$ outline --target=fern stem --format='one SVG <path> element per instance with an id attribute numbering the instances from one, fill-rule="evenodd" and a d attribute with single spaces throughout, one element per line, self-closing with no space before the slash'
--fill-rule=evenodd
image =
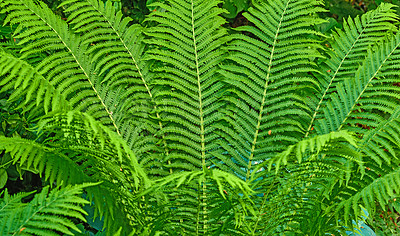
<path id="1" fill-rule="evenodd" d="M 200 130 L 201 146 L 202 169 L 205 171 L 207 167 L 206 168 L 205 153 L 205 146 L 204 123 L 203 111 L 202 96 L 200 76 L 197 48 L 197 45 L 195 33 L 194 14 L 194 4 L 193 0 L 191 0 L 191 15 L 192 33 L 194 50 L 196 69 L 197 83 L 198 87 L 199 105 Z M 207 201 L 206 190 L 206 182 L 207 181 L 203 180 L 202 193 L 203 218 L 203 226 L 204 232 L 202 233 L 206 234 L 207 232 L 207 204 L 206 199 Z M 199 233 L 198 231 L 197 229 L 197 233 Z M 199 223 L 198 221 L 197 224 Z"/>
<path id="2" fill-rule="evenodd" d="M 263 210 L 266 204 L 267 197 L 268 197 L 270 192 L 272 191 L 273 187 L 274 186 L 271 186 L 268 191 L 264 193 L 263 200 L 258 212 L 257 219 L 254 225 L 253 230 L 251 233 L 253 235 L 255 235 L 256 229 L 257 231 L 257 226 L 259 222 L 261 219 L 262 214 L 262 210 Z"/>
<path id="3" fill-rule="evenodd" d="M 247 168 L 246 178 L 246 182 L 250 181 L 249 180 L 252 164 L 252 160 L 254 156 L 254 152 L 255 150 L 259 132 L 261 124 L 262 117 L 264 110 L 265 101 L 266 101 L 267 90 L 269 83 L 269 79 L 271 74 L 272 62 L 276 45 L 277 43 L 277 39 L 279 34 L 283 19 L 287 9 L 290 2 L 290 0 L 288 0 L 284 9 L 281 15 L 281 17 L 274 38 L 274 40 L 271 51 L 270 58 L 268 65 L 267 75 L 263 93 L 263 96 L 260 108 L 258 119 L 251 150 L 250 152 L 249 161 Z"/>

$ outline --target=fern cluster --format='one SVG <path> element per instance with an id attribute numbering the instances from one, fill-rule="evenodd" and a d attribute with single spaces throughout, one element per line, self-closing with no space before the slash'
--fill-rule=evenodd
<path id="1" fill-rule="evenodd" d="M 145 20 L 147 28 L 135 24 L 114 7 L 112 1 L 90 0 L 66 0 L 59 6 L 68 17 L 67 21 L 62 20 L 40 1 L 28 0 L 0 0 L 1 13 L 7 13 L 5 22 L 15 26 L 14 37 L 20 46 L 0 49 L 0 92 L 11 92 L 8 102 L 18 104 L 18 108 L 28 115 L 39 138 L 35 140 L 0 136 L 0 149 L 10 154 L 14 163 L 37 172 L 53 186 L 101 182 L 97 185 L 77 185 L 85 188 L 89 201 L 94 203 L 97 217 L 104 217 L 107 235 L 312 235 L 338 234 L 353 228 L 352 220 L 357 221 L 366 209 L 370 214 L 375 211 L 377 202 L 382 208 L 399 193 L 400 101 L 398 82 L 400 63 L 400 36 L 397 17 L 391 4 L 382 4 L 375 10 L 358 17 L 345 20 L 343 26 L 327 36 L 314 29 L 324 22 L 317 14 L 325 11 L 320 0 L 258 0 L 243 15 L 250 24 L 232 29 L 226 28 L 220 1 L 208 0 L 175 0 L 159 1 L 152 4 L 155 9 Z M 24 228 L 28 234 L 44 235 L 33 224 L 17 224 L 1 221 L 8 233 Z M 67 219 L 60 218 L 56 230 L 67 233 L 66 227 L 74 228 Z M 43 218 L 41 224 L 49 229 L 55 217 Z M 67 215 L 81 219 L 79 208 Z M 72 189 L 68 187 L 54 190 L 54 194 Z M 59 210 L 53 209 L 49 214 L 57 214 Z"/>

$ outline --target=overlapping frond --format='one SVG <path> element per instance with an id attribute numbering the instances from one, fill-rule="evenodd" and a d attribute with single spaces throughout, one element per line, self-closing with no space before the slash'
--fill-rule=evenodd
<path id="1" fill-rule="evenodd" d="M 296 144 L 288 146 L 286 150 L 279 154 L 275 157 L 268 160 L 268 170 L 271 170 L 273 165 L 276 173 L 282 168 L 289 163 L 301 163 L 305 161 L 312 161 L 320 159 L 320 155 L 326 156 L 327 155 L 326 151 L 333 152 L 330 150 L 336 150 L 334 153 L 335 156 L 346 156 L 356 161 L 360 161 L 359 154 L 352 148 L 357 148 L 357 141 L 355 137 L 350 134 L 346 131 L 339 131 L 323 135 L 316 136 L 312 138 L 302 140 Z"/>
<path id="2" fill-rule="evenodd" d="M 338 170 L 343 171 L 344 168 L 339 166 L 334 168 L 329 162 L 323 161 L 313 162 L 309 161 L 301 164 L 288 164 L 285 169 L 277 173 L 263 168 L 253 174 L 251 186 L 258 194 L 252 197 L 254 204 L 255 214 L 248 218 L 247 223 L 243 228 L 252 235 L 274 235 L 286 232 L 297 232 L 299 235 L 301 231 L 309 233 L 306 228 L 302 228 L 300 225 L 308 221 L 310 217 L 309 215 L 318 214 L 316 211 L 312 212 L 319 204 L 319 196 L 324 193 L 321 191 L 323 184 L 317 179 L 321 176 L 327 177 L 329 176 L 333 177 Z"/>
<path id="3" fill-rule="evenodd" d="M 154 183 L 152 187 L 146 190 L 143 195 L 152 194 L 165 197 L 163 208 L 164 213 L 156 217 L 156 221 L 163 221 L 162 225 L 156 226 L 161 231 L 170 234 L 177 233 L 174 226 L 176 223 L 175 218 L 181 219 L 180 224 L 183 227 L 179 233 L 189 232 L 193 230 L 192 222 L 188 218 L 193 210 L 189 204 L 197 204 L 197 200 L 201 195 L 200 191 L 193 192 L 189 189 L 200 188 L 206 181 L 207 187 L 207 202 L 210 209 L 209 215 L 210 219 L 209 225 L 206 231 L 215 233 L 240 232 L 237 228 L 242 224 L 244 220 L 243 216 L 249 212 L 253 212 L 251 202 L 242 199 L 249 199 L 253 192 L 250 188 L 249 185 L 235 175 L 215 169 L 206 170 L 190 171 L 175 173 L 160 179 Z M 195 233 L 200 235 L 201 229 L 199 231 Z M 173 196 L 172 198 L 167 196 Z"/>
<path id="4" fill-rule="evenodd" d="M 136 224 L 144 224 L 138 215 L 143 214 L 138 206 L 133 203 L 135 198 L 133 192 L 149 186 L 150 182 L 135 158 L 135 156 L 126 143 L 119 135 L 96 120 L 91 116 L 74 111 L 64 113 L 53 113 L 39 123 L 39 130 L 42 134 L 52 136 L 43 144 L 25 139 L 0 137 L 0 148 L 9 152 L 14 161 L 28 169 L 38 171 L 45 180 L 58 185 L 62 183 L 73 184 L 86 182 L 103 181 L 101 185 L 87 189 L 88 195 L 91 202 L 95 203 L 96 215 L 104 218 L 106 227 L 112 232 L 116 232 L 120 225 L 124 227 L 123 233 L 129 231 L 130 220 Z M 140 219 L 128 219 L 129 215 L 138 217 Z M 116 202 L 120 204 L 108 205 Z M 118 224 L 114 223 L 117 219 Z"/>
<path id="5" fill-rule="evenodd" d="M 385 114 L 391 114 L 397 108 L 400 97 L 398 94 L 399 88 L 393 85 L 398 75 L 399 59 L 400 34 L 398 32 L 395 36 L 389 35 L 386 40 L 368 51 L 368 55 L 365 59 L 363 63 L 355 73 L 354 77 L 344 80 L 336 86 L 337 93 L 332 94 L 326 105 L 322 110 L 324 116 L 323 119 L 318 120 L 316 128 L 319 133 L 326 133 L 342 129 L 349 129 L 356 132 L 363 133 L 370 128 L 374 129 L 379 124 L 385 120 Z"/>
<path id="6" fill-rule="evenodd" d="M 376 128 L 366 129 L 363 133 L 363 138 L 360 140 L 358 149 L 355 151 L 365 154 L 361 166 L 356 165 L 355 168 L 359 169 L 359 174 L 352 175 L 351 181 L 348 186 L 336 186 L 336 194 L 331 194 L 331 198 L 336 200 L 336 204 L 333 204 L 330 210 L 336 214 L 336 218 L 342 219 L 348 224 L 349 218 L 354 219 L 361 215 L 364 207 L 369 212 L 374 212 L 376 207 L 377 201 L 383 210 L 388 201 L 395 196 L 396 189 L 399 185 L 398 180 L 398 167 L 400 163 L 398 157 L 398 151 L 400 147 L 399 136 L 400 131 L 399 114 L 400 107 L 397 107 L 388 119 L 376 124 Z"/>
<path id="7" fill-rule="evenodd" d="M 99 76 L 98 85 L 101 91 L 108 91 L 112 92 L 111 101 L 104 100 L 105 104 L 112 106 L 113 117 L 123 136 L 145 166 L 153 166 L 158 164 L 153 161 L 146 162 L 151 158 L 143 154 L 155 153 L 160 154 L 154 146 L 157 142 L 153 134 L 162 128 L 158 113 L 152 114 L 155 107 L 151 82 L 151 76 L 149 72 L 149 64 L 142 60 L 142 55 L 144 47 L 142 29 L 140 25 L 130 25 L 132 19 L 123 16 L 122 12 L 116 10 L 112 1 L 103 2 L 98 0 L 71 0 L 63 2 L 61 6 L 67 7 L 65 11 L 68 15 L 68 20 L 73 27 L 74 31 L 82 36 L 82 43 L 89 46 L 86 52 L 92 54 L 91 62 L 95 64 L 95 73 Z M 149 171 L 157 172 L 155 168 L 149 168 Z M 158 174 L 163 171 L 159 169 Z"/>
<path id="8" fill-rule="evenodd" d="M 59 233 L 70 235 L 74 235 L 70 229 L 80 232 L 71 219 L 78 219 L 85 222 L 84 215 L 88 214 L 80 207 L 89 202 L 81 198 L 82 190 L 96 184 L 80 184 L 82 185 L 68 186 L 61 188 L 57 188 L 49 191 L 49 187 L 44 187 L 40 194 L 36 194 L 32 201 L 28 203 L 21 203 L 21 195 L 10 196 L 6 191 L 0 203 L 0 227 L 2 235 L 15 235 L 19 234 L 28 235 L 59 235 Z M 18 202 L 19 207 L 15 207 L 15 202 Z"/>
<path id="9" fill-rule="evenodd" d="M 48 80 L 50 84 L 60 91 L 62 91 L 62 95 L 67 98 L 71 106 L 81 111 L 85 111 L 106 124 L 112 125 L 118 130 L 112 115 L 111 105 L 105 105 L 105 100 L 98 88 L 96 82 L 98 76 L 95 75 L 93 66 L 86 52 L 88 46 L 83 44 L 78 36 L 71 33 L 67 24 L 52 12 L 44 3 L 28 0 L 1 0 L 0 5 L 3 13 L 7 13 L 7 17 L 4 23 L 17 24 L 18 26 L 14 33 L 20 44 L 26 46 L 21 50 L 22 58 L 26 58 L 32 55 L 43 53 L 49 55 L 36 65 L 36 71 Z"/>
<path id="10" fill-rule="evenodd" d="M 398 159 L 397 151 L 400 146 L 400 125 L 399 121 L 400 115 L 400 106 L 397 107 L 390 116 L 389 118 L 378 123 L 374 129 L 366 129 L 360 143 L 358 151 L 363 152 L 367 158 L 365 161 L 374 162 L 380 166 L 385 163 L 390 165 L 392 161 Z"/>
<path id="11" fill-rule="evenodd" d="M 320 91 L 317 95 L 315 104 L 311 103 L 313 111 L 311 120 L 307 129 L 306 137 L 311 133 L 316 134 L 313 128 L 315 121 L 322 117 L 321 109 L 330 98 L 330 94 L 336 91 L 336 87 L 338 83 L 346 79 L 353 77 L 358 68 L 363 62 L 368 53 L 366 49 L 370 48 L 390 32 L 397 31 L 394 23 L 398 17 L 394 12 L 393 5 L 384 3 L 376 9 L 368 12 L 360 17 L 358 15 L 355 19 L 349 18 L 343 22 L 343 30 L 339 29 L 333 32 L 333 35 L 330 41 L 330 45 L 331 49 L 328 50 L 328 57 L 325 62 L 321 64 L 321 74 L 316 74 L 320 83 Z"/>
<path id="12" fill-rule="evenodd" d="M 13 91 L 8 100 L 11 102 L 16 101 L 25 96 L 25 101 L 19 105 L 24 106 L 31 107 L 31 105 L 41 106 L 45 113 L 56 110 L 69 110 L 71 107 L 65 96 L 63 96 L 61 91 L 48 82 L 36 69 L 26 62 L 11 55 L 0 51 L 0 74 L 1 78 L 0 83 L 1 88 L 0 92 L 4 92 L 11 89 Z"/>
<path id="13" fill-rule="evenodd" d="M 102 185 L 92 187 L 87 189 L 91 200 L 96 206 L 96 214 L 100 216 L 105 216 L 105 223 L 111 230 L 119 225 L 114 223 L 114 219 L 119 219 L 119 224 L 127 224 L 126 219 L 121 213 L 120 208 L 116 205 L 111 208 L 103 202 L 115 202 L 116 196 L 111 193 L 117 188 L 110 177 L 99 171 L 103 170 L 103 164 L 107 164 L 109 171 L 114 167 L 116 173 L 120 172 L 118 165 L 112 165 L 112 163 L 103 163 L 88 155 L 84 155 L 81 153 L 75 153 L 70 150 L 63 150 L 59 148 L 52 148 L 29 140 L 18 138 L 10 138 L 0 137 L 1 142 L 0 149 L 4 150 L 9 153 L 15 162 L 27 169 L 38 172 L 42 176 L 44 180 L 56 185 L 65 184 L 78 184 L 91 181 L 104 181 Z"/>
<path id="14" fill-rule="evenodd" d="M 71 111 L 66 113 L 57 113 L 42 120 L 39 124 L 39 131 L 54 133 L 52 145 L 65 152 L 79 154 L 75 161 L 80 163 L 81 167 L 87 169 L 87 174 L 98 181 L 104 181 L 102 186 L 107 189 L 107 197 L 94 196 L 93 200 L 97 209 L 97 213 L 101 216 L 105 213 L 105 223 L 111 232 L 115 232 L 119 226 L 123 226 L 122 232 L 128 232 L 132 229 L 128 224 L 133 224 L 140 228 L 146 226 L 144 211 L 133 193 L 150 187 L 151 183 L 143 169 L 138 163 L 136 157 L 124 139 L 115 132 L 103 125 L 88 114 L 82 113 L 75 111 Z M 109 203 L 119 203 L 112 206 L 103 204 L 104 199 Z M 119 224 L 115 223 L 116 218 L 119 218 Z"/>
<path id="15" fill-rule="evenodd" d="M 399 172 L 400 170 L 398 166 L 400 162 L 396 162 L 396 165 L 390 165 L 380 166 L 373 163 L 368 165 L 365 176 L 361 179 L 353 178 L 354 183 L 350 184 L 349 188 L 343 190 L 339 196 L 340 202 L 338 205 L 334 205 L 333 211 L 335 211 L 336 218 L 344 219 L 344 224 L 350 224 L 349 220 L 360 216 L 363 211 L 361 207 L 362 206 L 369 212 L 375 212 L 376 206 L 376 201 L 384 210 L 388 201 L 398 196 L 396 193 L 400 185 Z"/>
<path id="16" fill-rule="evenodd" d="M 335 212 L 336 216 L 348 224 L 350 219 L 356 219 L 362 212 L 361 206 L 365 207 L 368 212 L 374 212 L 376 200 L 382 207 L 393 195 L 393 190 L 399 186 L 396 179 L 398 162 L 397 156 L 399 145 L 399 135 L 400 127 L 398 122 L 399 114 L 399 104 L 400 98 L 398 94 L 399 88 L 394 84 L 398 81 L 399 57 L 399 32 L 394 35 L 390 31 L 385 38 L 367 51 L 365 59 L 352 76 L 348 75 L 336 84 L 335 93 L 330 94 L 325 104 L 321 109 L 323 116 L 315 122 L 315 128 L 318 133 L 326 133 L 338 130 L 350 130 L 355 133 L 361 138 L 357 151 L 363 155 L 362 161 L 353 166 L 351 180 L 348 185 L 333 185 L 335 192 L 330 195 L 331 212 Z"/>
<path id="17" fill-rule="evenodd" d="M 128 167 L 133 171 L 131 174 L 136 181 L 135 186 L 139 186 L 139 180 L 143 180 L 145 185 L 149 185 L 147 176 L 139 165 L 135 155 L 122 138 L 106 126 L 103 125 L 88 114 L 75 111 L 67 111 L 69 112 L 54 113 L 49 116 L 43 118 L 38 125 L 39 131 L 53 132 L 56 134 L 53 138 L 53 142 L 59 142 L 65 147 L 75 150 L 87 151 L 89 154 L 99 152 L 99 157 L 105 154 L 100 154 L 102 152 L 109 153 L 110 157 L 106 158 L 109 160 L 120 164 L 121 166 Z"/>
<path id="18" fill-rule="evenodd" d="M 349 182 L 353 165 L 352 162 L 360 162 L 360 153 L 354 150 L 357 146 L 357 139 L 346 131 L 342 131 L 303 140 L 293 145 L 288 146 L 286 150 L 272 158 L 256 166 L 256 171 L 251 172 L 251 186 L 258 194 L 253 197 L 257 214 L 251 217 L 247 227 L 254 235 L 263 234 L 275 234 L 285 232 L 301 232 L 305 234 L 318 231 L 315 227 L 331 228 L 335 233 L 335 222 L 331 221 L 327 215 L 327 220 L 331 225 L 322 225 L 312 222 L 316 216 L 325 217 L 325 207 L 331 204 L 324 203 L 323 199 L 327 197 L 332 190 L 330 186 L 335 183 L 341 184 Z M 308 224 L 314 224 L 313 228 Z"/>
<path id="19" fill-rule="evenodd" d="M 12 91 L 10 100 L 15 101 L 27 112 L 36 114 L 38 125 L 29 129 L 40 137 L 36 140 L 0 137 L 0 149 L 9 153 L 15 163 L 39 172 L 51 185 L 103 182 L 99 185 L 86 188 L 89 200 L 96 205 L 96 215 L 104 216 L 108 234 L 139 234 L 146 231 L 151 235 L 274 235 L 290 233 L 314 235 L 337 232 L 344 228 L 336 222 L 348 223 L 362 212 L 361 205 L 372 213 L 376 199 L 382 207 L 399 187 L 400 109 L 400 87 L 395 86 L 400 74 L 400 36 L 395 27 L 397 19 L 390 4 L 382 4 L 374 11 L 344 22 L 343 29 L 334 32 L 326 58 L 319 52 L 325 50 L 319 39 L 324 36 L 315 31 L 314 26 L 323 22 L 316 14 L 323 11 L 320 0 L 276 0 L 256 1 L 244 16 L 250 24 L 232 30 L 233 34 L 228 38 L 218 0 L 169 0 L 152 3 L 157 8 L 147 20 L 152 27 L 146 29 L 132 24 L 110 1 L 92 0 L 66 0 L 61 5 L 68 17 L 67 23 L 57 17 L 41 2 L 29 0 L 0 0 L 1 13 L 7 13 L 6 22 L 16 25 L 15 37 L 22 48 L 21 59 L 0 50 L 0 92 Z M 20 226 L 16 231 L 28 232 L 28 227 Z M 23 207 L 13 200 L 9 206 Z M 67 234 L 67 229 L 57 226 L 59 231 Z"/>

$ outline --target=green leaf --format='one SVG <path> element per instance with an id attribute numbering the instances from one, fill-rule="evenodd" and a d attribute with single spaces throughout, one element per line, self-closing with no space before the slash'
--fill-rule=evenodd
<path id="1" fill-rule="evenodd" d="M 6 184 L 8 179 L 8 175 L 6 169 L 2 168 L 1 170 L 0 168 L 0 189 L 4 188 L 4 187 Z"/>

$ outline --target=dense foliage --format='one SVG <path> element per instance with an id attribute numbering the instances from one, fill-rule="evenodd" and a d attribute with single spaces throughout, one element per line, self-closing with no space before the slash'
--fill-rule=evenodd
<path id="1" fill-rule="evenodd" d="M 28 194 L 10 196 L 6 191 L 0 203 L 0 223 L 1 234 L 48 235 L 49 231 L 68 234 L 80 229 L 74 225 L 84 220 L 81 207 L 86 202 L 78 196 L 84 187 L 88 201 L 94 205 L 96 216 L 103 217 L 107 235 L 312 235 L 338 234 L 353 228 L 366 212 L 373 214 L 378 208 L 386 209 L 388 202 L 396 198 L 399 191 L 400 103 L 399 87 L 400 39 L 397 17 L 391 4 L 384 4 L 358 18 L 344 20 L 342 29 L 335 30 L 329 38 L 316 29 L 325 22 L 317 14 L 325 12 L 322 2 L 317 0 L 256 0 L 244 15 L 249 24 L 235 28 L 226 28 L 222 2 L 213 0 L 178 0 L 158 1 L 149 6 L 155 9 L 145 20 L 147 28 L 134 24 L 111 1 L 91 0 L 64 0 L 59 7 L 68 19 L 63 19 L 42 2 L 31 0 L 0 0 L 1 13 L 6 13 L 5 23 L 12 25 L 14 43 L 0 48 L 0 100 L 7 109 L 3 114 L 8 117 L 17 112 L 23 121 L 17 136 L 10 130 L 15 124 L 5 123 L 0 138 L 0 149 L 8 159 L 2 169 L 12 163 L 27 171 L 38 173 L 53 189 L 46 187 L 29 202 L 20 200 Z"/>

